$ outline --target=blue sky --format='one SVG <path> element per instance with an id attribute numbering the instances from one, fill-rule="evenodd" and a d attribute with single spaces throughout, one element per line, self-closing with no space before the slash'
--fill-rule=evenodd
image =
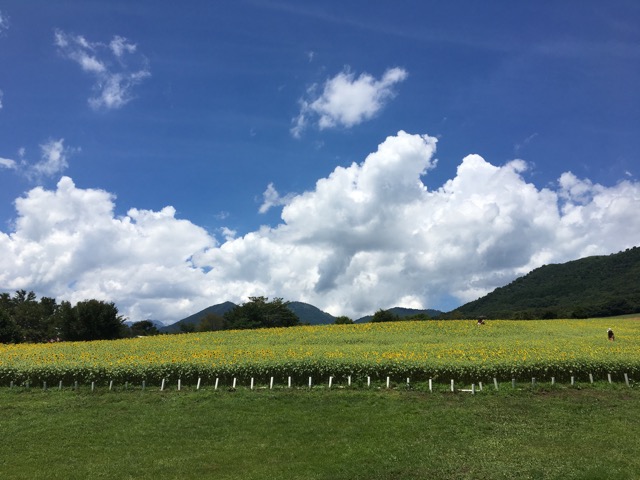
<path id="1" fill-rule="evenodd" d="M 636 245 L 640 228 L 638 172 L 640 143 L 640 5 L 631 1 L 501 2 L 306 2 L 32 1 L 4 0 L 0 10 L 0 292 L 22 288 L 73 301 L 96 297 L 114 301 L 126 316 L 173 321 L 214 303 L 260 295 L 307 301 L 334 313 L 354 316 L 397 305 L 448 310 L 489 291 L 542 264 L 613 252 Z"/>

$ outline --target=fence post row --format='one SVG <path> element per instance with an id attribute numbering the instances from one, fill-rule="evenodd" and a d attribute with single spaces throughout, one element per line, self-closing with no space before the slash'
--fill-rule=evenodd
<path id="1" fill-rule="evenodd" d="M 476 383 L 471 383 L 471 389 L 466 389 L 456 390 L 455 379 L 450 379 L 450 391 L 453 392 L 459 391 L 476 393 Z M 623 375 L 626 386 L 631 388 L 631 379 L 626 371 Z M 386 389 L 392 388 L 391 376 L 385 376 L 385 383 Z M 540 383 L 536 377 L 531 377 L 531 388 L 536 388 Z M 334 376 L 328 376 L 328 389 L 334 388 Z M 164 391 L 167 384 L 167 378 L 161 378 L 160 391 Z M 275 377 L 271 376 L 269 380 L 268 388 L 273 390 L 275 382 Z M 198 376 L 196 386 L 196 390 L 200 390 L 203 385 L 202 378 Z M 429 392 L 433 392 L 433 378 L 429 378 L 427 383 Z M 499 390 L 499 382 L 497 377 L 493 377 L 494 390 Z M 287 388 L 292 388 L 293 382 L 292 376 L 287 376 Z M 108 381 L 108 391 L 114 391 L 114 379 Z M 214 390 L 218 390 L 220 383 L 220 377 L 215 377 Z M 251 390 L 255 390 L 255 379 L 251 376 L 249 387 Z M 576 385 L 576 375 L 570 375 L 570 386 Z M 411 378 L 406 376 L 406 389 L 412 388 Z M 594 374 L 588 373 L 589 384 L 595 384 Z M 78 380 L 74 380 L 72 387 L 75 392 L 79 389 L 79 384 Z M 607 373 L 606 381 L 611 384 L 613 383 L 612 373 Z M 517 383 L 517 378 L 511 378 L 511 387 L 515 390 Z M 352 375 L 346 377 L 347 386 L 352 387 Z M 308 387 L 310 390 L 313 386 L 313 379 L 310 375 L 308 378 Z M 177 380 L 177 389 L 179 392 L 182 388 L 182 381 L 179 377 Z M 29 380 L 25 380 L 22 384 L 26 389 L 30 388 L 31 384 Z M 21 383 L 16 384 L 15 380 L 11 380 L 9 384 L 11 390 Z M 47 381 L 42 381 L 42 390 L 47 392 L 48 388 Z M 236 389 L 238 382 L 237 378 L 233 377 L 232 384 L 232 388 Z M 96 382 L 91 380 L 90 387 L 92 393 L 96 388 Z M 367 387 L 371 388 L 371 376 L 366 376 Z M 478 391 L 483 391 L 483 382 L 477 382 Z M 552 376 L 549 381 L 552 386 L 556 384 L 556 377 Z M 58 390 L 63 390 L 63 380 L 58 381 Z M 146 380 L 142 380 L 141 387 L 144 392 L 147 384 Z M 124 381 L 124 389 L 127 390 L 129 386 L 129 381 Z M 397 384 L 398 387 L 402 384 Z"/>

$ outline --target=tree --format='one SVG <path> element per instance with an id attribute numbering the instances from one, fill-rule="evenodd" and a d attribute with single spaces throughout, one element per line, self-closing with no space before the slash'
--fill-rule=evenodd
<path id="1" fill-rule="evenodd" d="M 428 314 L 424 313 L 416 313 L 418 314 L 411 315 L 403 318 L 403 320 L 410 321 L 424 321 L 431 320 L 431 318 Z"/>
<path id="2" fill-rule="evenodd" d="M 179 328 L 180 328 L 180 332 L 185 333 L 194 333 L 196 330 L 196 325 L 192 323 L 180 323 Z"/>
<path id="3" fill-rule="evenodd" d="M 0 294 L 0 308 L 10 320 L 5 324 L 5 328 L 12 330 L 17 329 L 18 334 L 12 333 L 13 341 L 40 342 L 48 340 L 55 336 L 55 332 L 53 322 L 58 306 L 55 299 L 44 297 L 38 302 L 35 293 L 31 291 L 17 290 L 12 298 L 6 293 Z"/>
<path id="4" fill-rule="evenodd" d="M 353 324 L 354 322 L 352 319 L 346 316 L 340 316 L 336 318 L 334 324 Z"/>
<path id="5" fill-rule="evenodd" d="M 159 332 L 155 325 L 149 320 L 144 320 L 133 323 L 130 327 L 131 336 L 149 336 L 158 335 Z"/>
<path id="6" fill-rule="evenodd" d="M 373 316 L 371 322 L 387 322 L 398 321 L 400 318 L 395 314 L 389 310 L 379 309 Z"/>
<path id="7" fill-rule="evenodd" d="M 121 338 L 125 336 L 126 328 L 115 304 L 93 299 L 80 302 L 73 307 L 67 302 L 61 303 L 59 315 L 57 319 L 62 340 L 75 341 L 104 340 Z"/>
<path id="8" fill-rule="evenodd" d="M 199 332 L 213 331 L 222 330 L 224 327 L 224 318 L 218 314 L 212 313 L 208 313 L 202 317 L 196 329 Z"/>
<path id="9" fill-rule="evenodd" d="M 0 343 L 14 343 L 20 341 L 20 331 L 14 321 L 5 309 L 0 308 Z"/>
<path id="10" fill-rule="evenodd" d="M 250 297 L 248 302 L 234 308 L 224 314 L 224 329 L 246 329 L 296 326 L 300 323 L 297 315 L 288 308 L 289 302 L 285 302 L 280 298 L 276 298 L 269 302 L 267 297 Z"/>

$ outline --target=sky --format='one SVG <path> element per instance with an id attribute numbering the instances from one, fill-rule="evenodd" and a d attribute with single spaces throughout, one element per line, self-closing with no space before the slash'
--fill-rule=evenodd
<path id="1" fill-rule="evenodd" d="M 450 2 L 241 0 L 232 1 L 2 0 L 0 4 L 0 292 L 27 290 L 73 303 L 92 298 L 113 302 L 128 320 L 152 319 L 170 323 L 225 300 L 240 303 L 255 295 L 310 303 L 334 315 L 357 317 L 395 306 L 451 310 L 546 264 L 614 253 L 640 244 L 640 4 L 632 0 L 537 2 L 454 0 Z"/>

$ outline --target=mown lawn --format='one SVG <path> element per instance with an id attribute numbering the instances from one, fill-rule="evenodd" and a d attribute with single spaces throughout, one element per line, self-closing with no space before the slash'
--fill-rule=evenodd
<path id="1" fill-rule="evenodd" d="M 423 479 L 427 478 L 482 479 L 516 478 L 529 479 L 636 479 L 640 471 L 640 389 L 602 383 L 596 385 L 531 387 L 488 389 L 479 394 L 414 391 L 403 389 L 255 389 L 239 388 L 235 391 L 206 389 L 160 392 L 156 389 L 109 392 L 103 388 L 93 393 L 85 387 L 78 392 L 0 387 L 0 478 L 5 479 L 204 479 Z"/>

